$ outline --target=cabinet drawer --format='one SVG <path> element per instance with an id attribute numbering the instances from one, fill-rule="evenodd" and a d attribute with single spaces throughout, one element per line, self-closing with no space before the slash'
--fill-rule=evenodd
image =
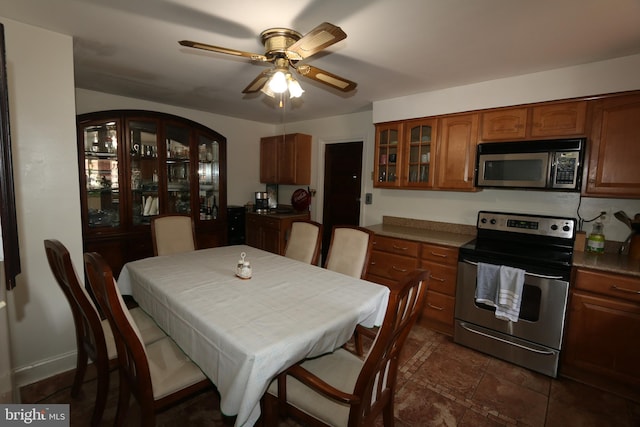
<path id="1" fill-rule="evenodd" d="M 636 302 L 640 302 L 640 278 L 616 274 L 606 273 L 596 271 L 577 269 L 575 273 L 574 288 L 610 296 Z"/>
<path id="2" fill-rule="evenodd" d="M 406 240 L 386 237 L 376 235 L 374 239 L 374 249 L 380 251 L 388 252 L 406 256 L 414 257 L 418 256 L 419 243 Z"/>
<path id="3" fill-rule="evenodd" d="M 405 276 L 410 271 L 417 269 L 418 265 L 418 260 L 415 258 L 407 257 L 388 253 L 375 250 L 376 251 L 372 251 L 368 273 L 385 278 L 398 280 Z"/>
<path id="4" fill-rule="evenodd" d="M 438 330 L 448 331 L 449 329 L 453 330 L 454 319 L 455 298 L 435 292 L 428 289 L 426 297 L 425 305 L 423 309 L 422 318 L 429 324 L 435 323 L 441 325 Z"/>
<path id="5" fill-rule="evenodd" d="M 422 260 L 434 262 L 452 266 L 457 266 L 458 256 L 458 248 L 448 247 L 436 245 L 426 244 L 422 243 L 421 256 Z"/>
<path id="6" fill-rule="evenodd" d="M 455 296 L 457 274 L 457 270 L 455 267 L 443 265 L 426 261 L 421 261 L 421 268 L 430 271 L 430 278 L 428 286 L 429 290 L 436 291 L 451 296 Z"/>

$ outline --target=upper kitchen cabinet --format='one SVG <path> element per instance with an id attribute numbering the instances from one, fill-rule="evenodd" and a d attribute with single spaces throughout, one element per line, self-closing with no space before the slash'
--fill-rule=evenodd
<path id="1" fill-rule="evenodd" d="M 640 163 L 640 91 L 627 95 L 607 97 L 590 101 L 591 114 L 592 118 L 591 137 L 587 148 L 589 154 L 588 159 L 588 170 L 584 194 L 588 196 L 607 196 L 627 198 L 640 198 L 640 173 L 638 167 Z"/>
<path id="2" fill-rule="evenodd" d="M 531 106 L 513 107 L 487 110 L 481 113 L 481 142 L 497 141 L 576 136 L 584 135 L 587 117 L 587 101 L 568 101 L 566 102 L 554 102 L 538 104 Z"/>
<path id="3" fill-rule="evenodd" d="M 144 111 L 119 110 L 80 115 L 77 119 L 81 198 L 84 251 L 97 251 L 104 256 L 117 275 L 125 262 L 153 255 L 151 243 L 150 222 L 155 215 L 170 213 L 191 215 L 195 221 L 198 248 L 226 245 L 226 139 L 215 131 L 190 120 L 167 114 Z"/>
<path id="4" fill-rule="evenodd" d="M 311 181 L 311 143 L 312 137 L 309 135 L 297 133 L 261 138 L 260 143 L 260 182 L 270 184 L 305 185 L 309 185 Z"/>
<path id="5" fill-rule="evenodd" d="M 400 183 L 400 165 L 404 153 L 400 150 L 403 126 L 401 122 L 395 122 L 376 125 L 376 142 L 374 166 L 374 187 L 398 187 Z"/>
<path id="6" fill-rule="evenodd" d="M 402 158 L 402 167 L 401 182 L 403 187 L 408 188 L 432 188 L 434 184 L 434 170 L 432 159 L 435 159 L 435 151 L 437 136 L 437 119 L 421 119 L 408 121 L 404 123 L 405 131 L 403 135 L 404 149 L 404 155 Z"/>
<path id="7" fill-rule="evenodd" d="M 462 190 L 474 190 L 474 176 L 479 117 L 477 113 L 446 116 L 440 119 L 440 141 L 438 146 L 436 162 L 436 186 L 441 189 Z"/>

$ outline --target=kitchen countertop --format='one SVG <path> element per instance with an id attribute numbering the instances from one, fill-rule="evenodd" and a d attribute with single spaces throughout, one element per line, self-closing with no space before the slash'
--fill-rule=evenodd
<path id="1" fill-rule="evenodd" d="M 384 216 L 382 224 L 378 224 L 364 227 L 381 236 L 397 238 L 427 243 L 437 244 L 454 247 L 459 247 L 467 243 L 475 238 L 476 227 L 464 225 L 393 217 Z"/>
<path id="2" fill-rule="evenodd" d="M 455 247 L 460 247 L 475 238 L 476 232 L 475 226 L 420 220 L 405 218 L 383 216 L 383 223 L 364 227 L 382 236 Z M 573 257 L 573 266 L 586 268 L 619 274 L 623 274 L 640 277 L 640 260 L 634 260 L 625 255 L 621 255 L 616 252 L 612 253 L 596 254 L 588 252 L 575 251 Z"/>
<path id="3" fill-rule="evenodd" d="M 621 274 L 625 274 L 633 276 L 640 277 L 640 260 L 635 260 L 631 259 L 626 255 L 622 255 L 615 253 L 608 253 L 598 254 L 587 252 L 581 252 L 575 251 L 573 257 L 573 267 L 581 267 L 608 272 Z"/>

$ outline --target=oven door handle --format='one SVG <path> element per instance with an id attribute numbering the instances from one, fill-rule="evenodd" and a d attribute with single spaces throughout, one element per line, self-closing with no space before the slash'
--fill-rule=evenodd
<path id="1" fill-rule="evenodd" d="M 528 351 L 544 355 L 554 355 L 554 352 L 546 350 L 541 350 L 533 348 L 517 343 L 516 343 L 476 330 L 467 326 L 463 321 L 458 324 L 464 329 L 472 333 L 480 335 L 490 339 L 496 340 L 513 346 L 521 348 Z"/>
<path id="2" fill-rule="evenodd" d="M 556 276 L 544 275 L 533 273 L 532 273 L 525 271 L 525 274 L 529 276 L 538 278 L 554 280 L 561 280 L 564 278 L 561 276 Z M 466 263 L 476 266 L 478 265 L 478 263 L 464 259 L 463 261 Z"/>

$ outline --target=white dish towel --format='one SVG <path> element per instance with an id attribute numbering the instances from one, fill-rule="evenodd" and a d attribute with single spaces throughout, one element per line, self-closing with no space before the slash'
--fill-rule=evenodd
<path id="1" fill-rule="evenodd" d="M 522 292 L 524 285 L 524 279 L 525 271 L 521 269 L 501 265 L 499 269 L 499 283 L 495 301 L 496 309 L 495 315 L 498 319 L 516 322 L 518 321 L 522 297 Z"/>
<path id="2" fill-rule="evenodd" d="M 486 263 L 478 262 L 476 294 L 475 295 L 476 303 L 480 303 L 495 307 L 496 303 L 496 297 L 498 290 L 500 274 L 500 266 Z"/>

